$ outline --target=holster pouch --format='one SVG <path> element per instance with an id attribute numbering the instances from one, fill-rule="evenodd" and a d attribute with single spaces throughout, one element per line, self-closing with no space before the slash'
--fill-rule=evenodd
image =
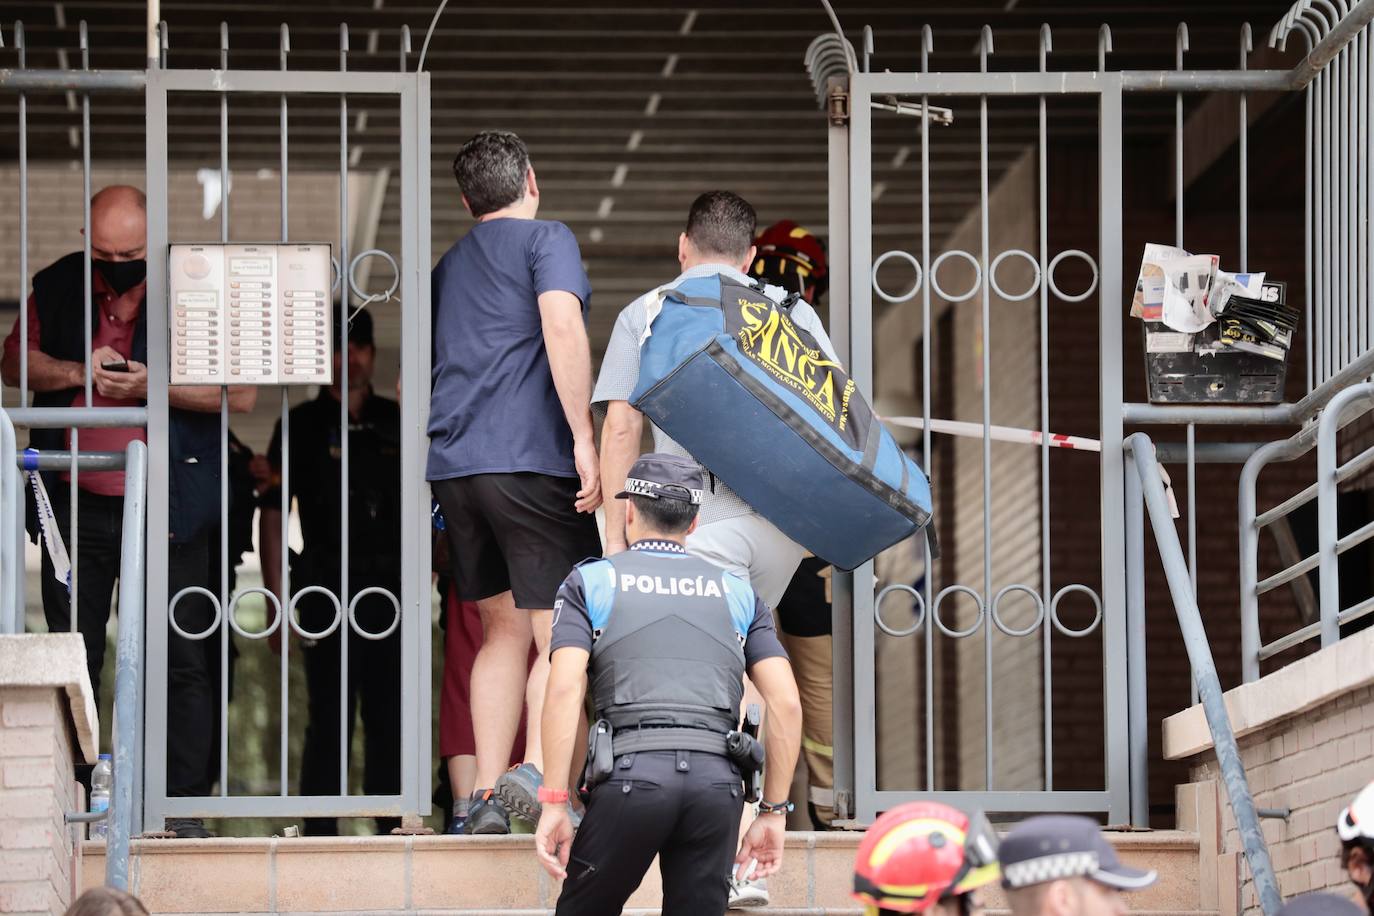
<path id="1" fill-rule="evenodd" d="M 764 745 L 758 738 L 761 720 L 761 709 L 756 705 L 750 705 L 746 711 L 742 729 L 729 732 L 726 737 L 726 749 L 728 758 L 739 768 L 744 784 L 746 802 L 755 803 L 763 797 L 763 774 L 766 754 Z"/>
<path id="2" fill-rule="evenodd" d="M 605 719 L 599 719 L 592 724 L 589 733 L 587 757 L 579 793 L 585 803 L 595 787 L 610 777 L 614 769 L 613 730 L 611 723 Z"/>

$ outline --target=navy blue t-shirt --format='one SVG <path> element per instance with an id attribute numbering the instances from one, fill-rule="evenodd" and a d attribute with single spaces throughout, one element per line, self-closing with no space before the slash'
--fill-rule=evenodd
<path id="1" fill-rule="evenodd" d="M 433 364 L 427 480 L 440 480 L 482 473 L 533 472 L 562 477 L 577 477 L 570 433 L 554 384 L 544 343 L 538 296 L 549 291 L 566 291 L 580 298 L 585 322 L 591 291 L 574 233 L 561 222 L 503 218 L 478 223 L 444 255 L 432 272 Z"/>

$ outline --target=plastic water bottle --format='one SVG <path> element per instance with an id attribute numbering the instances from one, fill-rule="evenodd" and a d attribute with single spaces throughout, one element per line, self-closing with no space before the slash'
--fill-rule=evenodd
<path id="1" fill-rule="evenodd" d="M 111 754 L 100 754 L 96 765 L 92 772 L 91 781 L 91 791 L 89 801 L 89 809 L 92 814 L 108 811 L 113 783 L 113 771 Z M 105 840 L 108 832 L 108 819 L 89 824 L 89 839 Z"/>

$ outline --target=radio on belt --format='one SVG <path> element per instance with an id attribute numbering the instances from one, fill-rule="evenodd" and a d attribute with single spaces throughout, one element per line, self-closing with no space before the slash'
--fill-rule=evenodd
<path id="1" fill-rule="evenodd" d="M 332 384 L 334 332 L 331 299 L 331 246 L 327 243 L 266 243 L 262 244 L 174 244 L 169 247 L 170 384 L 177 385 L 325 385 Z"/>

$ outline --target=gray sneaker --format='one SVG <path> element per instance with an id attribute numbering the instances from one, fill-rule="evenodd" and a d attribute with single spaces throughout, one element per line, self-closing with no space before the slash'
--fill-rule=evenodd
<path id="1" fill-rule="evenodd" d="M 533 764 L 523 763 L 506 772 L 497 780 L 494 792 L 506 809 L 511 814 L 533 823 L 538 823 L 542 812 L 542 805 L 538 799 L 538 791 L 542 784 L 542 774 Z"/>
<path id="2" fill-rule="evenodd" d="M 465 826 L 465 832 L 469 835 L 504 835 L 510 833 L 510 820 L 508 811 L 490 789 L 473 794 Z"/>
<path id="3" fill-rule="evenodd" d="M 769 903 L 769 897 L 766 879 L 740 880 L 731 878 L 727 909 L 736 909 L 766 907 Z"/>

